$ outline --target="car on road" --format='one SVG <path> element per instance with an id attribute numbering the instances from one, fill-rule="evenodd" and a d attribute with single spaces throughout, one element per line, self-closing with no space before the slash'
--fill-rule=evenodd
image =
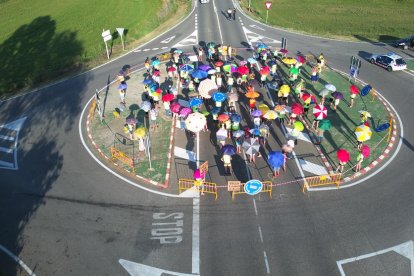
<path id="1" fill-rule="evenodd" d="M 391 52 L 384 55 L 371 55 L 368 60 L 373 64 L 376 64 L 386 69 L 391 72 L 392 71 L 404 70 L 408 67 L 406 63 L 401 56 L 396 55 L 396 54 Z"/>
<path id="2" fill-rule="evenodd" d="M 209 3 L 209 0 L 200 0 L 201 5 L 202 4 L 207 3 Z"/>
<path id="3" fill-rule="evenodd" d="M 407 49 L 412 48 L 410 49 L 414 49 L 414 35 L 395 41 L 394 44 L 394 46 L 398 48 Z"/>

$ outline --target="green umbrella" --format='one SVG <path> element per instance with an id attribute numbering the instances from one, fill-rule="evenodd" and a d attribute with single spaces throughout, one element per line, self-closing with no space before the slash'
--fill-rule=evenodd
<path id="1" fill-rule="evenodd" d="M 207 47 L 209 48 L 213 48 L 217 45 L 213 42 L 209 42 L 208 44 L 207 42 Z"/>
<path id="2" fill-rule="evenodd" d="M 319 128 L 323 130 L 327 131 L 331 128 L 331 124 L 330 120 L 326 119 L 322 120 L 319 123 Z"/>

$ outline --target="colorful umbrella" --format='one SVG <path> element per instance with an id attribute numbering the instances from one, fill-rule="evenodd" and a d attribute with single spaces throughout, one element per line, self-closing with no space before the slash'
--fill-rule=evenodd
<path id="1" fill-rule="evenodd" d="M 258 108 L 262 113 L 263 114 L 264 114 L 271 109 L 265 104 L 260 104 L 258 107 Z"/>
<path id="2" fill-rule="evenodd" d="M 175 49 L 174 52 L 175 53 L 179 54 L 183 53 L 183 51 L 179 49 Z"/>
<path id="3" fill-rule="evenodd" d="M 233 145 L 228 144 L 224 145 L 221 149 L 221 153 L 224 155 L 230 155 L 230 156 L 235 154 L 236 153 L 236 149 Z"/>
<path id="4" fill-rule="evenodd" d="M 192 109 L 188 107 L 183 107 L 180 111 L 179 113 L 184 117 L 185 117 L 192 113 Z"/>
<path id="5" fill-rule="evenodd" d="M 208 75 L 208 73 L 202 70 L 197 70 L 191 73 L 191 74 L 193 78 L 202 79 L 206 78 Z"/>
<path id="6" fill-rule="evenodd" d="M 303 93 L 301 99 L 302 97 L 302 100 L 306 103 L 310 103 L 312 99 L 311 96 L 311 94 L 307 93 Z"/>
<path id="7" fill-rule="evenodd" d="M 305 57 L 301 56 L 303 55 L 298 55 L 297 57 L 297 61 L 300 63 L 304 64 L 306 62 Z"/>
<path id="8" fill-rule="evenodd" d="M 256 48 L 259 49 L 266 49 L 267 47 L 265 44 L 261 43 L 260 43 L 256 45 Z"/>
<path id="9" fill-rule="evenodd" d="M 207 72 L 208 71 L 211 69 L 212 69 L 209 65 L 205 64 L 201 65 L 198 67 L 199 69 Z"/>
<path id="10" fill-rule="evenodd" d="M 205 111 L 200 111 L 202 115 L 203 114 L 204 116 L 208 116 L 210 113 L 208 111 L 204 110 Z"/>
<path id="11" fill-rule="evenodd" d="M 249 131 L 252 135 L 259 136 L 260 136 L 260 129 L 256 128 L 252 128 L 254 129 L 250 129 Z"/>
<path id="12" fill-rule="evenodd" d="M 246 93 L 245 94 L 246 97 L 249 98 L 258 98 L 260 95 L 261 94 L 252 90 L 250 91 L 249 91 Z"/>
<path id="13" fill-rule="evenodd" d="M 227 64 L 223 66 L 223 71 L 230 73 L 232 73 L 236 72 L 237 66 L 238 65 L 232 64 Z"/>
<path id="14" fill-rule="evenodd" d="M 217 71 L 214 69 L 210 69 L 210 71 L 209 69 L 207 73 L 210 75 L 215 74 Z"/>
<path id="15" fill-rule="evenodd" d="M 301 132 L 302 131 L 304 130 L 304 126 L 302 122 L 298 121 L 295 121 L 293 124 L 294 129 L 296 129 L 296 130 Z"/>
<path id="16" fill-rule="evenodd" d="M 271 120 L 278 118 L 278 114 L 277 112 L 273 110 L 270 110 L 266 112 L 263 116 L 265 118 Z"/>
<path id="17" fill-rule="evenodd" d="M 149 86 L 150 90 L 153 91 L 157 90 L 159 87 L 160 86 L 156 83 L 151 83 Z"/>
<path id="18" fill-rule="evenodd" d="M 146 78 L 148 79 L 145 79 L 141 82 L 146 85 L 153 83 L 152 82 L 154 81 L 152 79 Z"/>
<path id="19" fill-rule="evenodd" d="M 359 113 L 363 116 L 369 118 L 367 117 L 371 117 L 371 115 L 368 111 L 362 110 L 360 110 Z"/>
<path id="20" fill-rule="evenodd" d="M 284 54 L 288 53 L 288 50 L 283 48 L 279 50 L 279 52 Z"/>
<path id="21" fill-rule="evenodd" d="M 216 107 L 212 109 L 211 112 L 213 114 L 218 114 L 221 110 L 221 108 L 220 107 Z"/>
<path id="22" fill-rule="evenodd" d="M 247 61 L 245 60 L 243 60 L 239 62 L 240 66 L 243 66 L 247 64 Z"/>
<path id="23" fill-rule="evenodd" d="M 224 62 L 223 64 L 223 61 L 217 61 L 213 64 L 217 67 L 219 67 L 223 66 Z"/>
<path id="24" fill-rule="evenodd" d="M 230 119 L 228 118 L 230 118 L 228 114 L 224 113 L 217 116 L 219 117 L 217 118 L 220 122 L 224 122 L 228 120 Z"/>
<path id="25" fill-rule="evenodd" d="M 137 119 L 134 117 L 129 117 L 131 118 L 127 118 L 126 121 L 127 124 L 136 124 L 137 123 Z"/>
<path id="26" fill-rule="evenodd" d="M 144 127 L 141 127 L 137 128 L 134 132 L 135 136 L 139 138 L 141 138 L 145 137 L 146 133 L 146 128 Z"/>
<path id="27" fill-rule="evenodd" d="M 371 131 L 370 127 L 363 124 L 361 125 L 356 127 L 355 132 L 354 132 L 357 138 L 357 141 L 362 142 L 366 141 L 370 139 L 372 135 L 372 131 Z"/>
<path id="28" fill-rule="evenodd" d="M 244 136 L 245 132 L 244 134 L 244 131 L 239 129 L 240 130 L 233 131 L 233 137 L 238 138 Z"/>
<path id="29" fill-rule="evenodd" d="M 256 109 L 252 111 L 251 114 L 253 117 L 259 117 L 263 114 L 262 113 L 259 109 Z"/>
<path id="30" fill-rule="evenodd" d="M 190 107 L 195 107 L 199 106 L 203 103 L 202 99 L 198 98 L 192 98 L 189 102 Z"/>
<path id="31" fill-rule="evenodd" d="M 165 102 L 169 102 L 173 100 L 174 100 L 174 95 L 172 94 L 166 94 L 162 96 L 162 101 Z"/>
<path id="32" fill-rule="evenodd" d="M 226 140 L 228 134 L 226 129 L 222 128 L 220 128 L 216 133 L 217 140 Z"/>
<path id="33" fill-rule="evenodd" d="M 281 87 L 280 85 L 279 92 L 280 94 L 284 95 L 288 95 L 290 93 L 290 89 L 291 90 L 289 85 L 285 84 L 284 83 Z"/>
<path id="34" fill-rule="evenodd" d="M 324 119 L 320 121 L 318 127 L 319 125 L 319 128 L 325 131 L 326 131 L 330 130 L 331 126 L 331 123 L 329 119 Z"/>
<path id="35" fill-rule="evenodd" d="M 118 87 L 119 90 L 122 90 L 127 88 L 127 84 L 125 83 L 121 83 Z"/>
<path id="36" fill-rule="evenodd" d="M 175 102 L 171 104 L 170 107 L 171 111 L 174 113 L 179 113 L 181 108 L 183 107 L 179 104 L 180 103 Z"/>
<path id="37" fill-rule="evenodd" d="M 143 101 L 140 106 L 140 108 L 146 112 L 148 112 L 151 108 L 151 103 L 148 101 Z"/>
<path id="38" fill-rule="evenodd" d="M 337 91 L 334 92 L 330 95 L 335 99 L 342 100 L 344 97 L 342 93 Z"/>
<path id="39" fill-rule="evenodd" d="M 293 65 L 297 63 L 297 60 L 295 58 L 289 57 L 284 57 L 283 59 L 282 57 L 282 62 L 287 65 Z"/>
<path id="40" fill-rule="evenodd" d="M 212 80 L 210 79 L 206 79 L 202 81 L 201 81 L 199 85 L 198 90 L 199 94 L 204 98 L 211 98 L 211 95 L 215 92 L 216 92 L 218 88 L 216 83 Z"/>
<path id="41" fill-rule="evenodd" d="M 268 66 L 272 66 L 276 64 L 277 63 L 273 60 L 271 60 L 268 62 Z"/>
<path id="42" fill-rule="evenodd" d="M 193 177 L 196 179 L 201 179 L 205 177 L 205 173 L 203 173 L 199 170 L 201 169 L 196 169 L 193 174 Z"/>
<path id="43" fill-rule="evenodd" d="M 323 89 L 319 92 L 319 94 L 321 97 L 325 97 L 329 95 L 331 92 L 331 91 L 325 88 Z"/>
<path id="44" fill-rule="evenodd" d="M 156 60 L 153 60 L 151 64 L 152 66 L 156 66 L 160 64 L 160 61 L 158 59 L 154 59 Z"/>
<path id="45" fill-rule="evenodd" d="M 303 111 L 303 106 L 299 103 L 293 103 L 291 107 L 292 114 L 293 113 L 297 115 L 298 115 L 302 114 L 304 110 Z"/>
<path id="46" fill-rule="evenodd" d="M 370 155 L 370 149 L 368 145 L 363 145 L 361 149 L 361 152 L 364 158 L 368 158 Z"/>
<path id="47" fill-rule="evenodd" d="M 275 111 L 279 113 L 282 112 L 286 112 L 286 106 L 284 105 L 276 105 L 274 108 Z"/>
<path id="48" fill-rule="evenodd" d="M 284 163 L 285 158 L 282 152 L 280 151 L 270 151 L 268 155 L 268 162 L 270 166 L 274 169 L 280 168 Z"/>
<path id="49" fill-rule="evenodd" d="M 189 114 L 185 121 L 185 125 L 188 130 L 193 132 L 196 133 L 200 132 L 204 127 L 207 121 L 206 122 L 206 117 L 202 114 L 198 112 L 193 113 Z"/>
<path id="50" fill-rule="evenodd" d="M 231 121 L 236 122 L 240 122 L 241 120 L 241 116 L 238 114 L 232 114 L 230 117 Z"/>
<path id="51" fill-rule="evenodd" d="M 249 138 L 244 141 L 242 145 L 243 148 L 247 154 L 254 154 L 258 152 L 259 152 L 260 148 L 260 144 L 258 140 L 259 139 L 253 138 Z"/>
<path id="52" fill-rule="evenodd" d="M 350 88 L 350 93 L 355 95 L 359 94 L 359 90 L 357 86 L 353 85 L 351 85 Z"/>
<path id="53" fill-rule="evenodd" d="M 350 155 L 348 151 L 344 149 L 339 149 L 337 152 L 337 157 L 340 162 L 348 162 L 350 159 Z"/>
<path id="54" fill-rule="evenodd" d="M 208 44 L 207 42 L 207 47 L 210 48 L 214 48 L 216 45 L 216 43 L 214 42 L 209 42 Z"/>
<path id="55" fill-rule="evenodd" d="M 315 117 L 315 119 L 320 120 L 325 119 L 327 116 L 327 109 L 324 105 L 320 104 L 317 104 L 313 109 L 313 114 Z"/>
<path id="56" fill-rule="evenodd" d="M 193 71 L 194 70 L 194 66 L 193 66 L 189 64 L 185 64 L 180 66 L 180 71 L 189 72 Z"/>
<path id="57" fill-rule="evenodd" d="M 154 70 L 153 74 L 151 75 L 156 76 L 160 76 L 160 71 L 158 70 Z"/>
<path id="58" fill-rule="evenodd" d="M 172 66 L 168 68 L 168 72 L 175 72 L 176 70 L 176 68 Z"/>
<path id="59" fill-rule="evenodd" d="M 228 97 L 229 101 L 238 101 L 239 97 L 239 95 L 237 93 L 233 92 L 232 92 L 228 94 Z"/>
<path id="60" fill-rule="evenodd" d="M 326 83 L 325 88 L 332 92 L 335 92 L 336 91 L 336 87 L 332 84 L 327 84 Z"/>
<path id="61" fill-rule="evenodd" d="M 257 60 L 253 58 L 248 58 L 247 61 L 251 64 L 256 64 L 257 62 Z"/>
<path id="62" fill-rule="evenodd" d="M 225 94 L 221 92 L 217 92 L 212 95 L 212 99 L 217 102 L 221 102 L 225 101 L 227 97 L 226 94 Z"/>
<path id="63" fill-rule="evenodd" d="M 237 72 L 241 74 L 242 75 L 247 75 L 249 72 L 249 68 L 246 66 L 241 66 L 237 68 Z"/>
<path id="64" fill-rule="evenodd" d="M 264 66 L 260 69 L 259 73 L 262 75 L 268 75 L 270 72 L 270 70 L 268 66 Z"/>

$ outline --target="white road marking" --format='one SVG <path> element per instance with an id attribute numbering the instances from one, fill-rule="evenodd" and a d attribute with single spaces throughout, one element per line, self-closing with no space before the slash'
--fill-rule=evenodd
<path id="1" fill-rule="evenodd" d="M 258 216 L 258 213 L 255 199 L 253 197 L 253 203 L 256 216 Z"/>
<path id="2" fill-rule="evenodd" d="M 132 276 L 143 276 L 141 275 L 150 276 L 159 276 L 167 274 L 167 275 L 180 276 L 198 276 L 194 274 L 189 274 L 170 271 L 138 263 L 130 261 L 123 259 L 119 259 L 119 262 L 124 269 Z"/>
<path id="3" fill-rule="evenodd" d="M 216 7 L 214 0 L 213 1 L 213 5 L 217 20 L 219 31 L 221 42 L 222 45 L 223 43 L 223 38 L 221 29 L 220 22 L 218 15 L 219 13 Z"/>
<path id="4" fill-rule="evenodd" d="M 0 129 L 15 131 L 15 136 L 4 135 L 0 135 L 0 139 L 12 142 L 14 142 L 15 143 L 8 148 L 2 147 L 0 147 L 0 151 L 13 155 L 9 160 L 13 159 L 13 163 L 4 160 L 0 160 L 0 169 L 3 169 L 18 170 L 18 165 L 17 150 L 19 133 L 27 117 L 23 117 L 21 118 L 16 120 L 5 124 L 0 126 Z"/>
<path id="5" fill-rule="evenodd" d="M 259 236 L 262 243 L 265 242 L 263 240 L 262 229 L 261 231 L 261 226 L 260 225 L 258 226 L 259 232 Z"/>
<path id="6" fill-rule="evenodd" d="M 174 151 L 174 155 L 177 157 L 188 160 L 194 162 L 196 161 L 195 154 L 196 156 L 195 152 L 188 150 L 175 146 Z"/>
<path id="7" fill-rule="evenodd" d="M 193 186 L 192 188 L 188 189 L 183 192 L 179 194 L 179 197 L 188 198 L 193 198 L 201 196 L 198 194 L 200 194 L 197 187 Z"/>
<path id="8" fill-rule="evenodd" d="M 408 70 L 403 70 L 403 72 L 408 74 L 412 76 L 414 76 L 414 71 Z"/>
<path id="9" fill-rule="evenodd" d="M 177 36 L 173 35 L 175 36 L 172 36 L 168 38 L 161 41 L 160 43 L 165 44 L 170 43 L 172 39 L 173 39 Z"/>
<path id="10" fill-rule="evenodd" d="M 263 250 L 265 263 L 267 274 L 270 274 L 270 270 L 267 256 L 266 251 L 264 251 Z"/>
<path id="11" fill-rule="evenodd" d="M 195 31 L 185 38 L 176 44 L 171 47 L 176 48 L 182 47 L 189 46 L 190 46 L 194 45 L 198 43 L 198 35 L 196 29 Z"/>
<path id="12" fill-rule="evenodd" d="M 200 245 L 199 247 L 200 239 L 200 226 L 199 228 L 200 220 L 200 199 L 198 198 L 193 198 L 193 214 L 192 235 L 192 273 L 195 274 L 200 274 Z"/>
<path id="13" fill-rule="evenodd" d="M 256 25 L 249 25 L 250 27 L 264 31 L 266 30 Z"/>
<path id="14" fill-rule="evenodd" d="M 0 250 L 1 250 L 7 255 L 10 257 L 16 262 L 26 271 L 28 275 L 32 276 L 36 276 L 36 274 L 20 259 L 12 253 L 6 248 L 4 246 L 0 245 Z"/>
<path id="15" fill-rule="evenodd" d="M 15 137 L 10 136 L 0 135 L 0 139 L 4 140 L 13 141 L 15 140 Z"/>
<path id="16" fill-rule="evenodd" d="M 315 175 L 324 175 L 328 174 L 328 172 L 324 166 L 321 166 L 310 162 L 303 159 L 299 159 L 299 163 L 304 171 L 310 172 L 311 173 Z"/>
<path id="17" fill-rule="evenodd" d="M 297 138 L 300 140 L 302 140 L 306 142 L 312 143 L 310 138 L 309 135 L 303 132 L 300 132 L 300 133 Z M 289 134 L 292 130 L 292 129 L 287 127 L 286 128 Z"/>
<path id="18" fill-rule="evenodd" d="M 370 253 L 338 261 L 337 260 L 337 265 L 339 269 L 342 276 L 346 275 L 342 267 L 343 264 L 345 264 L 357 261 L 376 256 L 392 251 L 393 251 L 409 259 L 411 264 L 411 276 L 414 276 L 414 243 L 412 240 L 407 242 L 385 249 Z"/>
<path id="19" fill-rule="evenodd" d="M 265 36 L 255 33 L 251 31 L 245 27 L 242 27 L 243 30 L 246 36 L 248 37 L 248 41 L 251 43 L 261 42 L 265 44 L 277 44 L 281 43 L 281 41 Z"/>

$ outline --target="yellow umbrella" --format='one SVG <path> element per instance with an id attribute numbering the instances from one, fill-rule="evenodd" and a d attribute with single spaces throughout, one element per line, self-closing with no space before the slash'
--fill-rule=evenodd
<path id="1" fill-rule="evenodd" d="M 289 85 L 285 84 L 283 85 L 279 88 L 279 94 L 284 95 L 288 95 L 290 93 L 290 89 L 291 90 Z"/>
<path id="2" fill-rule="evenodd" d="M 258 108 L 262 113 L 263 114 L 264 114 L 270 110 L 270 108 L 265 104 L 260 104 L 258 107 Z"/>
<path id="3" fill-rule="evenodd" d="M 357 141 L 362 142 L 366 141 L 370 139 L 372 135 L 372 131 L 371 131 L 370 127 L 367 126 L 363 124 L 361 125 L 356 127 L 355 132 L 356 138 L 357 136 Z"/>
<path id="4" fill-rule="evenodd" d="M 304 126 L 302 122 L 298 121 L 296 121 L 295 123 L 294 121 L 293 127 L 294 125 L 294 129 L 296 129 L 296 130 L 301 132 L 302 131 L 304 130 Z"/>
<path id="5" fill-rule="evenodd" d="M 368 111 L 362 110 L 359 111 L 359 112 L 362 116 L 367 117 L 371 117 L 371 115 Z"/>
<path id="6" fill-rule="evenodd" d="M 252 90 L 251 90 L 246 93 L 245 94 L 246 97 L 249 98 L 256 98 L 260 96 L 260 93 L 256 92 Z"/>
<path id="7" fill-rule="evenodd" d="M 278 118 L 278 114 L 277 112 L 273 110 L 270 110 L 266 112 L 263 116 L 265 118 L 271 120 Z"/>
<path id="8" fill-rule="evenodd" d="M 146 134 L 146 130 L 145 127 L 140 127 L 136 129 L 135 132 L 135 136 L 139 138 L 143 138 Z"/>
<path id="9" fill-rule="evenodd" d="M 287 65 L 293 65 L 297 63 L 297 60 L 294 58 L 290 57 L 286 57 L 282 59 L 282 62 Z"/>

